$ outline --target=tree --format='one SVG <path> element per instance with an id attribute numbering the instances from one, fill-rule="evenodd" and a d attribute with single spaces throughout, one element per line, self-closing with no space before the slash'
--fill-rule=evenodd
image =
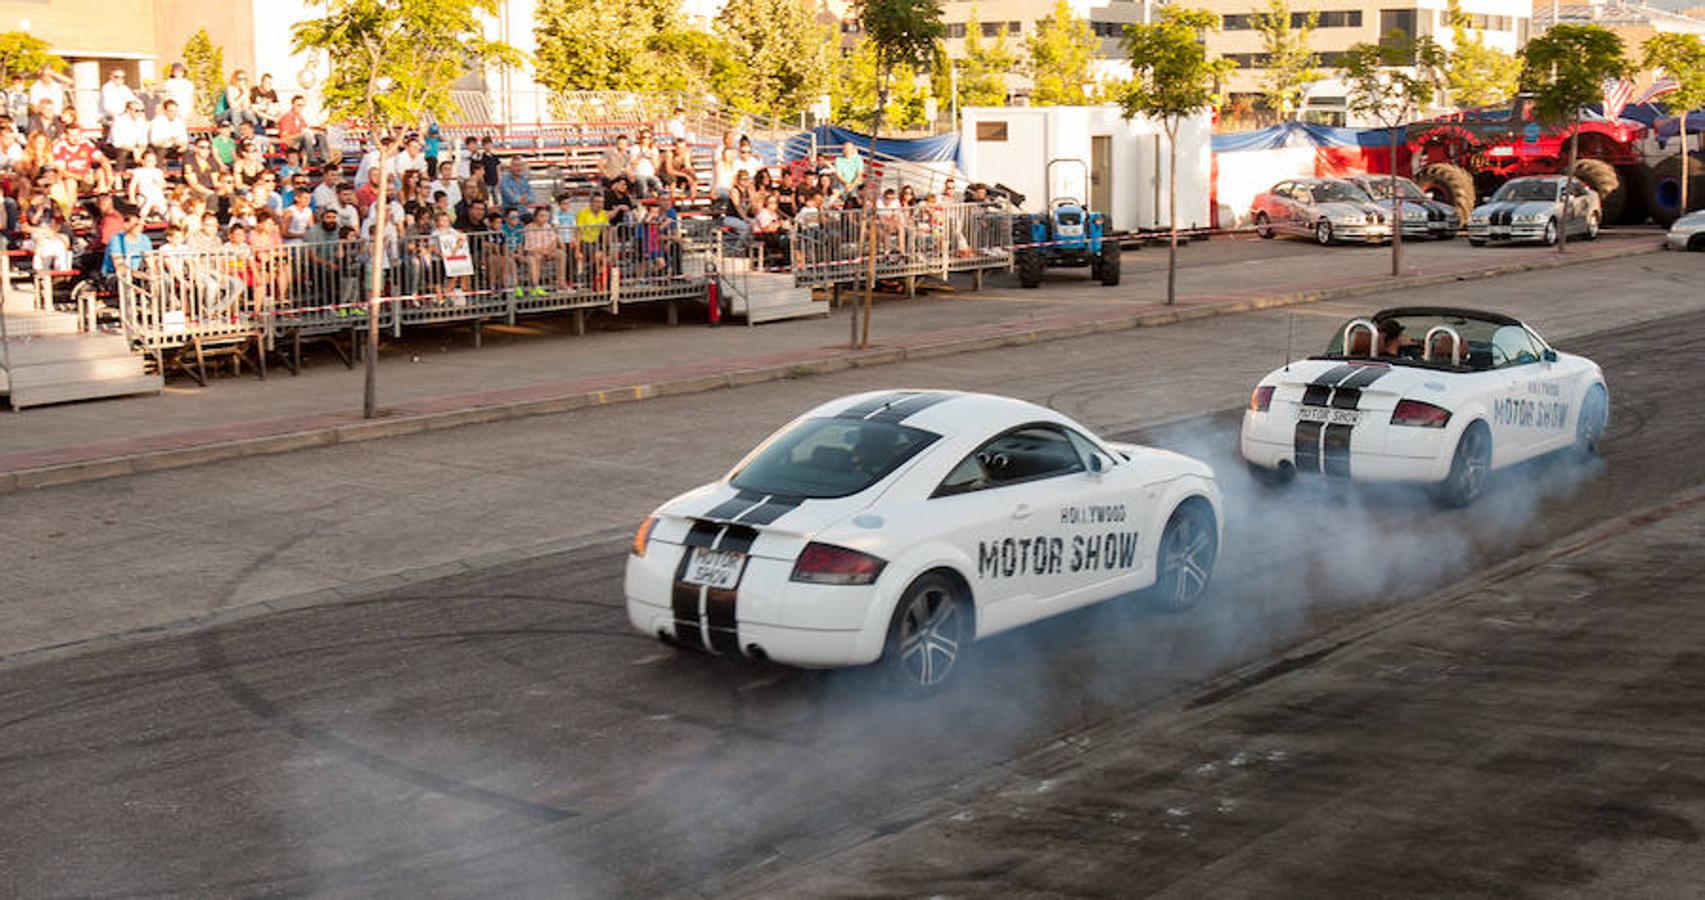
<path id="1" fill-rule="evenodd" d="M 1032 105 L 1086 105 L 1095 98 L 1095 76 L 1093 65 L 1100 43 L 1089 23 L 1076 15 L 1067 0 L 1057 0 L 1052 11 L 1037 23 L 1036 29 L 1026 40 L 1029 62 L 1026 68 L 1033 84 L 1029 100 Z"/>
<path id="2" fill-rule="evenodd" d="M 1307 87 L 1322 77 L 1317 69 L 1318 57 L 1310 48 L 1310 38 L 1318 23 L 1319 11 L 1311 11 L 1297 24 L 1286 0 L 1268 0 L 1267 11 L 1252 15 L 1252 24 L 1261 37 L 1265 62 L 1265 74 L 1260 84 L 1269 105 L 1287 119 L 1295 118 Z"/>
<path id="3" fill-rule="evenodd" d="M 1445 54 L 1431 38 L 1423 36 L 1418 40 L 1396 39 L 1377 44 L 1357 43 L 1344 52 L 1339 72 L 1347 88 L 1348 110 L 1375 120 L 1389 129 L 1390 163 L 1390 196 L 1392 200 L 1392 276 L 1402 274 L 1402 231 L 1405 204 L 1397 188 L 1398 166 L 1398 145 L 1402 143 L 1403 125 L 1433 101 L 1444 80 Z"/>
<path id="4" fill-rule="evenodd" d="M 670 63 L 661 69 L 653 87 L 657 90 L 693 95 L 712 95 L 728 107 L 749 111 L 757 109 L 757 103 L 751 92 L 753 81 L 749 67 L 726 41 L 708 32 L 690 27 L 677 27 L 654 35 L 649 43 L 653 51 Z"/>
<path id="5" fill-rule="evenodd" d="M 654 40 L 678 27 L 679 5 L 669 0 L 540 0 L 535 12 L 536 80 L 553 91 L 635 90 L 653 90 L 665 66 L 655 49 Z"/>
<path id="6" fill-rule="evenodd" d="M 1578 157 L 1579 126 L 1582 107 L 1603 100 L 1604 82 L 1628 76 L 1630 68 L 1620 37 L 1601 26 L 1558 24 L 1530 41 L 1523 51 L 1523 67 L 1520 79 L 1520 90 L 1534 95 L 1534 108 L 1541 121 L 1557 126 L 1569 125 L 1571 130 L 1566 174 L 1573 175 Z M 1566 252 L 1567 207 L 1564 203 L 1559 226 L 1558 252 Z"/>
<path id="7" fill-rule="evenodd" d="M 807 109 L 825 89 L 832 67 L 831 48 L 839 44 L 834 33 L 818 21 L 799 0 L 730 0 L 715 21 L 715 33 L 728 43 L 731 52 L 749 68 L 754 110 L 777 118 L 792 118 Z"/>
<path id="8" fill-rule="evenodd" d="M 1515 94 L 1521 67 L 1520 60 L 1503 50 L 1485 45 L 1483 29 L 1472 26 L 1471 17 L 1462 11 L 1459 0 L 1448 0 L 1447 17 L 1452 30 L 1452 46 L 1448 54 L 1445 70 L 1449 92 L 1450 103 L 1458 107 L 1486 106 L 1506 101 Z"/>
<path id="9" fill-rule="evenodd" d="M 1004 22 L 1000 24 L 992 44 L 984 45 L 979 21 L 975 5 L 965 24 L 966 29 L 961 58 L 958 62 L 957 95 L 955 99 L 958 106 L 1005 106 L 1008 93 L 1007 76 L 1018 66 L 1018 57 L 1008 42 Z"/>
<path id="10" fill-rule="evenodd" d="M 1175 303 L 1177 256 L 1177 134 L 1182 119 L 1199 113 L 1215 104 L 1218 83 L 1233 71 L 1230 60 L 1208 58 L 1203 35 L 1218 28 L 1219 16 L 1209 11 L 1169 5 L 1160 8 L 1158 22 L 1126 26 L 1123 45 L 1132 63 L 1133 78 L 1120 87 L 1119 103 L 1126 118 L 1142 115 L 1160 119 L 1169 141 L 1169 247 L 1167 285 L 1167 304 Z"/>
<path id="11" fill-rule="evenodd" d="M 1687 122 L 1688 112 L 1705 106 L 1705 43 L 1697 34 L 1661 33 L 1646 39 L 1643 60 L 1645 67 L 1661 71 L 1676 82 L 1677 88 L 1665 96 L 1666 107 L 1677 112 L 1681 153 L 1680 194 L 1680 211 L 1688 211 L 1689 160 Z"/>
<path id="12" fill-rule="evenodd" d="M 940 0 L 860 0 L 858 21 L 872 48 L 877 74 L 877 101 L 871 127 L 869 161 L 874 162 L 876 143 L 887 103 L 890 78 L 895 69 L 902 67 L 915 70 L 929 64 L 944 33 Z M 866 244 L 869 256 L 862 333 L 857 345 L 868 346 L 875 277 L 876 235 L 873 204 L 866 209 L 864 227 L 868 237 Z"/>
<path id="13" fill-rule="evenodd" d="M 51 52 L 49 43 L 28 33 L 15 31 L 0 33 L 0 81 L 9 81 L 14 77 L 32 78 L 44 68 L 62 71 L 66 66 L 65 61 Z"/>
<path id="14" fill-rule="evenodd" d="M 329 118 L 349 118 L 365 123 L 373 140 L 395 126 L 417 127 L 427 113 L 446 120 L 452 113 L 450 87 L 472 68 L 518 66 L 522 56 L 510 46 L 485 38 L 482 17 L 498 14 L 500 0 L 310 0 L 311 4 L 326 6 L 326 16 L 297 22 L 291 30 L 294 52 L 325 51 L 332 65 L 320 91 Z M 378 324 L 385 266 L 373 264 L 368 309 L 364 417 L 377 416 L 376 362 L 378 353 Z M 376 259 L 380 257 L 386 234 L 388 177 L 379 179 L 373 235 Z M 392 150 L 381 142 L 378 171 L 389 172 Z"/>
<path id="15" fill-rule="evenodd" d="M 212 120 L 218 99 L 224 89 L 223 48 L 213 44 L 210 37 L 205 29 L 199 29 L 186 43 L 182 55 L 188 78 L 195 87 L 195 109 L 183 111 L 186 117 L 193 115 L 199 116 L 199 121 L 207 122 Z"/>
<path id="16" fill-rule="evenodd" d="M 832 114 L 836 121 L 848 123 L 868 123 L 875 117 L 879 85 L 877 58 L 874 45 L 867 39 L 860 38 L 850 52 L 836 61 L 829 86 Z M 911 65 L 895 66 L 890 72 L 884 123 L 902 128 L 926 125 L 923 114 L 928 83 Z"/>

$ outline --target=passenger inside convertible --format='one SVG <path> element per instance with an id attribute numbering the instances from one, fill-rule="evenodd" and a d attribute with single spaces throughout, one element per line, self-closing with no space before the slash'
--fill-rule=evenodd
<path id="1" fill-rule="evenodd" d="M 1480 371 L 1492 368 L 1491 337 L 1499 323 L 1456 316 L 1449 317 L 1431 316 L 1405 317 L 1388 316 L 1373 320 L 1354 320 L 1336 334 L 1325 355 L 1349 359 L 1364 358 L 1384 361 Z M 1343 349 L 1347 338 L 1348 350 Z M 1443 325 L 1445 330 L 1434 330 Z"/>

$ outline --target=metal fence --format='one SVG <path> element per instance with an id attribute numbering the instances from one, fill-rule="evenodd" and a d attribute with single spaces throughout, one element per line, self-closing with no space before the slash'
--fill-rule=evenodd
<path id="1" fill-rule="evenodd" d="M 825 286 L 853 283 L 870 276 L 872 239 L 875 245 L 874 269 L 877 279 L 930 275 L 945 277 L 950 273 L 1010 267 L 1012 256 L 1012 216 L 995 207 L 969 203 L 954 204 L 929 204 L 873 211 L 825 211 L 806 218 L 792 235 L 793 269 L 796 283 L 802 286 Z"/>

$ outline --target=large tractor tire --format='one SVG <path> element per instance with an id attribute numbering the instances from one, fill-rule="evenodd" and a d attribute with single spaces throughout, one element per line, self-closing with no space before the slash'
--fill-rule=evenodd
<path id="1" fill-rule="evenodd" d="M 1601 222 L 1619 222 L 1628 197 L 1615 168 L 1602 160 L 1592 159 L 1581 159 L 1574 162 L 1573 175 L 1586 184 L 1598 194 L 1601 204 Z"/>
<path id="2" fill-rule="evenodd" d="M 1455 206 L 1462 222 L 1466 223 L 1476 203 L 1476 195 L 1473 177 L 1465 168 L 1449 163 L 1434 163 L 1423 167 L 1416 175 L 1415 181 L 1420 189 L 1430 198 Z"/>
<path id="3" fill-rule="evenodd" d="M 1103 237 L 1100 255 L 1091 272 L 1103 286 L 1111 287 L 1119 285 L 1121 278 L 1121 247 L 1117 239 L 1110 237 Z"/>
<path id="4" fill-rule="evenodd" d="M 1658 225 L 1667 228 L 1685 212 L 1705 207 L 1705 162 L 1697 157 L 1689 160 L 1689 184 L 1687 194 L 1687 210 L 1683 210 L 1681 204 L 1681 177 L 1682 161 L 1680 155 L 1672 155 L 1662 160 L 1653 168 L 1647 193 L 1647 210 Z"/>
<path id="5" fill-rule="evenodd" d="M 1015 267 L 1021 286 L 1027 289 L 1031 289 L 1039 287 L 1042 281 L 1045 264 L 1043 257 L 1038 251 L 1030 249 L 1017 251 L 1015 259 Z"/>
<path id="6" fill-rule="evenodd" d="M 1620 221 L 1604 220 L 1606 224 L 1639 225 L 1644 223 L 1649 217 L 1648 204 L 1651 176 L 1650 172 L 1644 164 L 1633 164 L 1615 167 L 1620 179 L 1625 199 Z"/>

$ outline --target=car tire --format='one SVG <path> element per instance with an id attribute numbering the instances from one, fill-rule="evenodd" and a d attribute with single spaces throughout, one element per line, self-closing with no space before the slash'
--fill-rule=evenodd
<path id="1" fill-rule="evenodd" d="M 1601 226 L 1599 214 L 1591 213 L 1588 218 L 1585 239 L 1589 241 L 1596 240 L 1599 235 Z"/>
<path id="2" fill-rule="evenodd" d="M 1546 227 L 1542 239 L 1542 243 L 1548 246 L 1557 245 L 1561 234 L 1557 220 L 1554 218 L 1547 221 Z"/>
<path id="3" fill-rule="evenodd" d="M 947 683 L 974 636 L 969 608 L 970 601 L 956 580 L 941 572 L 929 572 L 915 579 L 901 595 L 891 619 L 881 664 L 891 688 L 902 695 L 920 697 L 935 693 Z"/>
<path id="4" fill-rule="evenodd" d="M 1599 159 L 1582 159 L 1575 162 L 1573 170 L 1574 176 L 1594 191 L 1600 199 L 1600 211 L 1606 221 L 1618 221 L 1628 201 L 1628 193 L 1615 167 Z"/>
<path id="5" fill-rule="evenodd" d="M 1286 466 L 1275 468 L 1270 468 L 1246 461 L 1247 468 L 1252 479 L 1263 487 L 1276 488 L 1286 486 L 1294 480 L 1296 473 L 1294 467 Z"/>
<path id="6" fill-rule="evenodd" d="M 1474 177 L 1463 167 L 1448 163 L 1436 163 L 1425 166 L 1416 173 L 1415 180 L 1420 189 L 1430 198 L 1453 206 L 1457 209 L 1460 220 L 1466 222 L 1475 204 L 1476 196 Z"/>
<path id="7" fill-rule="evenodd" d="M 1120 283 L 1121 275 L 1121 249 L 1117 240 L 1104 236 L 1101 251 L 1099 256 L 1097 277 L 1102 285 L 1108 287 L 1116 286 Z"/>
<path id="8" fill-rule="evenodd" d="M 1314 236 L 1317 243 L 1323 246 L 1331 245 L 1333 242 L 1333 235 L 1332 226 L 1330 222 L 1326 220 L 1322 220 L 1316 223 L 1314 231 Z"/>
<path id="9" fill-rule="evenodd" d="M 1023 288 L 1032 289 L 1039 287 L 1043 278 L 1044 262 L 1040 254 L 1034 251 L 1020 251 L 1016 260 L 1016 269 L 1020 284 Z"/>
<path id="10" fill-rule="evenodd" d="M 1156 581 L 1150 592 L 1153 604 L 1165 612 L 1180 613 L 1194 607 L 1204 594 L 1211 579 L 1218 548 L 1218 529 L 1212 509 L 1204 499 L 1192 498 L 1184 502 L 1172 513 L 1161 535 L 1156 564 Z"/>
<path id="11" fill-rule="evenodd" d="M 1580 459 L 1591 459 L 1600 455 L 1600 446 L 1609 420 L 1608 393 L 1602 384 L 1593 384 L 1583 399 L 1577 421 L 1577 432 L 1574 452 Z"/>
<path id="12" fill-rule="evenodd" d="M 1689 240 L 1687 247 L 1688 250 L 1694 252 L 1705 252 L 1705 233 L 1693 235 Z"/>
<path id="13" fill-rule="evenodd" d="M 1491 432 L 1483 422 L 1477 421 L 1470 424 L 1460 437 L 1454 453 L 1450 471 L 1445 480 L 1435 487 L 1435 497 L 1441 505 L 1453 508 L 1463 508 L 1469 506 L 1483 493 L 1487 476 L 1490 470 L 1491 450 Z"/>
<path id="14" fill-rule="evenodd" d="M 1473 247 L 1482 247 L 1486 246 L 1487 242 L 1486 240 L 1470 238 L 1467 242 Z"/>
<path id="15" fill-rule="evenodd" d="M 1264 240 L 1270 240 L 1276 237 L 1276 232 L 1272 225 L 1268 216 L 1265 212 L 1256 213 L 1255 222 L 1255 230 L 1258 236 Z"/>
<path id="16" fill-rule="evenodd" d="M 1652 169 L 1645 185 L 1646 210 L 1657 225 L 1667 228 L 1688 211 L 1681 204 L 1682 180 L 1681 176 L 1682 160 L 1679 155 L 1671 155 L 1661 160 Z M 1705 205 L 1705 160 L 1696 156 L 1688 163 L 1688 207 L 1699 208 Z"/>

